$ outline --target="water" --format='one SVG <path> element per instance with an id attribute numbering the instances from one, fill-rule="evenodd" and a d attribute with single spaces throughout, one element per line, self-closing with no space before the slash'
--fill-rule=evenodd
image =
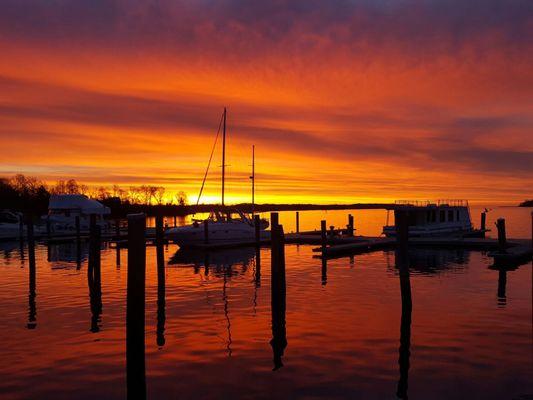
<path id="1" fill-rule="evenodd" d="M 532 274 L 531 263 L 506 272 L 490 268 L 491 260 L 485 253 L 476 251 L 417 249 L 408 254 L 409 275 L 399 274 L 394 250 L 329 260 L 326 265 L 313 257 L 312 246 L 286 246 L 286 346 L 282 359 L 283 366 L 274 372 L 270 281 L 270 249 L 261 249 L 259 269 L 254 249 L 236 249 L 210 254 L 207 269 L 205 255 L 177 253 L 177 245 L 164 246 L 166 288 L 163 300 L 158 294 L 156 248 L 147 247 L 145 376 L 148 398 L 329 398 L 374 399 L 395 398 L 399 388 L 413 399 L 514 399 L 533 395 L 532 330 Z M 127 250 L 102 248 L 101 297 L 89 289 L 87 247 L 82 248 L 79 266 L 76 245 L 36 246 L 35 292 L 30 285 L 27 247 L 20 249 L 18 243 L 0 243 L 0 312 L 4 315 L 0 338 L 1 399 L 52 398 L 56 399 L 122 398 L 126 397 L 126 302 Z M 510 221 L 515 208 L 507 214 L 509 231 L 526 238 L 527 228 Z M 405 297 L 410 286 L 412 302 L 411 323 Z M 530 209 L 519 209 L 517 221 L 528 217 Z M 348 212 L 327 212 L 343 220 Z M 281 222 L 294 217 L 294 213 L 282 213 Z M 368 235 L 380 228 L 368 224 Z M 366 223 L 354 213 L 362 230 Z M 301 213 L 301 225 L 307 213 Z M 121 262 L 117 265 L 117 251 Z"/>

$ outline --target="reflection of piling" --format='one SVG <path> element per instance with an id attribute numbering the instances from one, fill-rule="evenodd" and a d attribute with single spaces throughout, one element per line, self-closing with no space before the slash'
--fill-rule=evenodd
<path id="1" fill-rule="evenodd" d="M 486 223 L 486 212 L 482 212 L 481 215 L 481 219 L 480 228 L 482 232 L 482 237 L 485 237 Z"/>
<path id="2" fill-rule="evenodd" d="M 507 245 L 506 234 L 505 219 L 503 218 L 499 218 L 496 223 L 498 234 L 498 247 L 500 252 L 505 252 L 506 250 Z"/>
<path id="3" fill-rule="evenodd" d="M 90 299 L 91 313 L 91 326 L 90 331 L 94 333 L 99 332 L 100 328 L 99 324 L 102 311 L 101 286 L 101 257 L 100 253 L 101 243 L 101 227 L 95 223 L 91 223 L 90 228 L 89 254 L 88 269 L 88 282 Z"/>
<path id="4" fill-rule="evenodd" d="M 299 211 L 296 211 L 296 233 L 299 233 L 300 232 L 299 221 Z"/>
<path id="5" fill-rule="evenodd" d="M 158 346 L 164 346 L 165 342 L 165 336 L 164 336 L 166 316 L 165 307 L 166 303 L 165 296 L 165 266 L 163 246 L 163 241 L 157 243 L 156 249 L 157 265 L 157 275 L 158 279 L 157 294 L 157 320 L 156 341 Z"/>
<path id="6" fill-rule="evenodd" d="M 35 250 L 35 246 L 33 224 L 32 216 L 30 215 L 27 219 L 27 233 L 28 245 L 29 267 L 29 307 L 27 329 L 35 329 L 37 324 L 36 323 L 36 273 Z"/>
<path id="7" fill-rule="evenodd" d="M 285 315 L 286 311 L 286 291 L 285 268 L 284 238 L 283 227 L 276 223 L 272 228 L 271 272 L 271 301 L 272 323 L 272 340 L 270 341 L 273 351 L 274 366 L 273 370 L 277 370 L 283 366 L 282 357 L 287 344 Z"/>
<path id="8" fill-rule="evenodd" d="M 321 283 L 324 287 L 327 283 L 327 259 L 324 255 L 321 260 L 322 261 L 321 272 Z"/>
<path id="9" fill-rule="evenodd" d="M 506 290 L 507 272 L 504 267 L 499 269 L 498 286 L 497 294 L 498 298 L 498 304 L 504 306 L 506 303 Z"/>
<path id="10" fill-rule="evenodd" d="M 407 253 L 406 249 L 400 246 L 396 252 L 396 264 L 399 271 L 402 307 L 400 332 L 399 363 L 400 376 L 397 387 L 397 397 L 401 399 L 408 399 L 408 375 L 410 364 L 410 347 L 411 329 L 412 307 L 412 302 L 410 280 L 407 258 Z"/>
<path id="11" fill-rule="evenodd" d="M 126 337 L 127 381 L 127 396 L 131 399 L 146 399 L 145 367 L 145 283 L 146 253 L 145 242 L 146 218 L 144 214 L 129 214 L 128 219 L 128 259 L 127 292 Z"/>

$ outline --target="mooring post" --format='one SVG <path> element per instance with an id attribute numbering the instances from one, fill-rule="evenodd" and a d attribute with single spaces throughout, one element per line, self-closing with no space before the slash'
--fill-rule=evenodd
<path id="1" fill-rule="evenodd" d="M 505 219 L 503 218 L 499 218 L 496 223 L 498 234 L 498 247 L 500 252 L 505 252 L 506 250 L 506 234 Z"/>
<path id="2" fill-rule="evenodd" d="M 286 309 L 286 284 L 284 244 L 284 238 L 283 227 L 277 223 L 272 229 L 272 246 L 271 269 L 271 303 L 272 325 L 272 338 L 270 342 L 273 350 L 273 358 L 274 366 L 273 370 L 277 370 L 283 366 L 282 359 L 287 344 L 286 333 L 286 323 L 285 319 Z"/>
<path id="3" fill-rule="evenodd" d="M 91 233 L 95 231 L 96 221 L 96 214 L 90 214 L 89 232 L 89 236 L 91 236 Z"/>
<path id="4" fill-rule="evenodd" d="M 321 220 L 321 242 L 322 252 L 324 253 L 325 250 L 327 245 L 327 233 L 326 220 Z"/>
<path id="5" fill-rule="evenodd" d="M 132 399 L 146 399 L 145 367 L 145 286 L 146 264 L 146 245 L 145 241 L 146 221 L 145 214 L 128 214 L 128 258 L 127 291 L 126 330 L 127 388 L 127 398 Z"/>
<path id="6" fill-rule="evenodd" d="M 480 224 L 481 234 L 484 239 L 486 235 L 486 212 L 482 212 L 481 215 L 481 222 Z"/>
<path id="7" fill-rule="evenodd" d="M 271 226 L 271 230 L 275 229 L 273 228 L 279 225 L 279 214 L 276 212 L 271 212 L 270 223 Z"/>
<path id="8" fill-rule="evenodd" d="M 261 221 L 260 220 L 260 216 L 256 214 L 255 216 L 254 214 L 254 218 L 255 238 L 255 242 L 257 247 L 261 246 L 260 245 L 261 238 L 260 231 L 260 225 Z"/>
<path id="9" fill-rule="evenodd" d="M 348 217 L 348 236 L 353 237 L 354 235 L 354 218 L 352 214 L 349 214 Z"/>
<path id="10" fill-rule="evenodd" d="M 532 235 L 531 240 L 532 238 L 531 243 L 532 241 L 531 245 L 533 249 L 533 210 L 531 213 L 531 237 Z"/>
<path id="11" fill-rule="evenodd" d="M 34 232 L 32 215 L 31 214 L 27 216 L 27 237 L 28 245 L 29 267 L 29 311 L 27 329 L 35 329 L 36 325 L 36 273 L 35 250 Z"/>
<path id="12" fill-rule="evenodd" d="M 204 227 L 204 243 L 207 244 L 209 243 L 209 220 L 207 219 L 203 221 Z"/>
<path id="13" fill-rule="evenodd" d="M 87 271 L 88 275 L 88 282 L 90 298 L 91 312 L 91 326 L 90 331 L 94 333 L 99 332 L 100 328 L 99 326 L 100 316 L 102 311 L 101 284 L 101 261 L 100 257 L 101 237 L 101 227 L 95 223 L 90 226 L 89 254 L 88 267 Z"/>
<path id="14" fill-rule="evenodd" d="M 175 214 L 173 217 L 173 226 L 176 227 L 177 225 L 177 218 Z"/>
<path id="15" fill-rule="evenodd" d="M 300 232 L 299 223 L 299 211 L 296 211 L 296 233 L 299 233 Z"/>
<path id="16" fill-rule="evenodd" d="M 165 336 L 164 336 L 166 316 L 165 308 L 166 304 L 165 293 L 166 289 L 165 280 L 165 264 L 163 246 L 163 241 L 157 243 L 156 248 L 157 272 L 157 318 L 156 341 L 157 345 L 161 347 L 165 345 Z"/>
<path id="17" fill-rule="evenodd" d="M 163 218 L 161 215 L 157 215 L 156 218 L 156 245 L 164 243 L 163 242 L 164 235 L 163 224 Z"/>
<path id="18" fill-rule="evenodd" d="M 408 211 L 404 210 L 395 210 L 394 215 L 395 213 L 395 219 L 396 235 L 397 245 L 403 248 L 407 247 L 409 236 L 409 228 Z"/>

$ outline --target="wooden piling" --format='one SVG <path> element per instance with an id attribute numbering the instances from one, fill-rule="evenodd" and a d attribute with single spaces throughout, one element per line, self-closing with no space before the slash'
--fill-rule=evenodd
<path id="1" fill-rule="evenodd" d="M 503 218 L 499 218 L 496 223 L 498 234 L 498 247 L 500 252 L 506 252 L 507 242 L 506 238 L 506 234 L 505 219 Z"/>
<path id="2" fill-rule="evenodd" d="M 272 244 L 271 267 L 271 303 L 272 325 L 272 338 L 270 342 L 273 350 L 273 358 L 274 366 L 273 370 L 277 370 L 283 366 L 282 358 L 287 345 L 286 332 L 286 323 L 285 319 L 286 313 L 286 285 L 284 239 L 283 227 L 277 224 L 272 227 Z"/>
<path id="3" fill-rule="evenodd" d="M 176 227 L 177 225 L 177 218 L 175 214 L 173 217 L 173 226 Z"/>
<path id="4" fill-rule="evenodd" d="M 408 399 L 408 376 L 410 365 L 410 345 L 411 333 L 412 311 L 412 303 L 410 277 L 406 247 L 399 246 L 396 251 L 395 255 L 396 266 L 399 272 L 401 300 L 402 308 L 401 312 L 400 335 L 400 339 L 399 356 L 398 360 L 400 376 L 397 386 L 397 397 L 403 399 Z"/>
<path id="5" fill-rule="evenodd" d="M 300 232 L 299 223 L 299 211 L 296 211 L 296 233 L 299 233 Z"/>
<path id="6" fill-rule="evenodd" d="M 157 215 L 156 218 L 156 244 L 162 244 L 164 239 L 163 219 L 162 215 Z"/>
<path id="7" fill-rule="evenodd" d="M 257 247 L 261 246 L 260 245 L 261 236 L 260 233 L 261 229 L 260 225 L 261 223 L 260 216 L 258 215 L 254 215 L 254 219 L 255 237 L 255 242 Z"/>
<path id="8" fill-rule="evenodd" d="M 50 239 L 51 235 L 51 225 L 49 217 L 47 217 L 46 220 L 46 228 L 47 238 Z"/>
<path id="9" fill-rule="evenodd" d="M 271 226 L 271 230 L 275 229 L 273 228 L 279 225 L 279 214 L 276 212 L 271 212 L 270 223 Z"/>
<path id="10" fill-rule="evenodd" d="M 353 237 L 354 235 L 354 218 L 352 214 L 349 214 L 348 217 L 348 236 Z"/>
<path id="11" fill-rule="evenodd" d="M 486 231 L 486 212 L 482 212 L 481 214 L 481 218 L 480 227 L 482 237 L 485 238 L 486 234 L 485 229 Z"/>
<path id="12" fill-rule="evenodd" d="M 324 253 L 325 250 L 327 245 L 327 231 L 326 222 L 325 220 L 321 220 L 321 242 L 322 252 Z"/>
<path id="13" fill-rule="evenodd" d="M 207 219 L 203 221 L 204 229 L 204 243 L 207 244 L 209 243 L 209 220 Z"/>
<path id="14" fill-rule="evenodd" d="M 27 238 L 28 246 L 29 268 L 29 309 L 27 329 L 36 329 L 36 274 L 35 247 L 34 232 L 32 215 L 28 215 L 26 225 L 27 223 Z"/>
<path id="15" fill-rule="evenodd" d="M 120 231 L 120 221 L 119 219 L 115 219 L 115 236 L 117 240 L 120 239 L 121 232 Z"/>
<path id="16" fill-rule="evenodd" d="M 101 227 L 96 224 L 92 224 L 90 228 L 89 253 L 88 267 L 87 271 L 91 310 L 91 326 L 90 331 L 95 333 L 100 331 L 99 323 L 102 310 L 101 285 L 101 256 L 100 252 L 101 246 Z"/>
<path id="17" fill-rule="evenodd" d="M 145 237 L 146 233 L 146 218 L 144 214 L 129 214 L 128 219 L 128 263 L 127 286 L 126 339 L 127 383 L 127 398 L 132 399 L 146 399 L 145 365 L 145 291 L 146 257 Z"/>
<path id="18" fill-rule="evenodd" d="M 398 246 L 405 247 L 407 246 L 409 238 L 409 224 L 408 211 L 404 210 L 395 210 L 395 215 L 396 238 Z"/>
<path id="19" fill-rule="evenodd" d="M 533 249 L 533 210 L 531 213 L 531 245 Z"/>
<path id="20" fill-rule="evenodd" d="M 165 264 L 163 246 L 163 242 L 158 242 L 156 248 L 157 272 L 157 318 L 156 341 L 157 345 L 161 347 L 165 345 L 165 338 L 164 333 L 165 329 L 166 313 L 165 309 L 166 303 L 165 293 L 166 289 L 165 280 Z"/>

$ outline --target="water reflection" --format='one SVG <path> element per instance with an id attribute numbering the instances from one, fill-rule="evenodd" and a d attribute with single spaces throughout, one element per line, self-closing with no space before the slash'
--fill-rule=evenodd
<path id="1" fill-rule="evenodd" d="M 48 261 L 52 263 L 52 268 L 63 268 L 67 265 L 72 264 L 80 268 L 82 263 L 88 259 L 90 245 L 86 242 L 78 241 L 77 241 L 54 244 L 49 244 L 47 247 L 47 251 Z"/>
<path id="2" fill-rule="evenodd" d="M 183 267 L 192 266 L 197 274 L 202 266 L 205 268 L 206 276 L 209 272 L 209 268 L 213 270 L 216 276 L 221 277 L 228 275 L 232 276 L 236 274 L 245 274 L 256 254 L 255 249 L 251 247 L 243 248 L 227 249 L 207 252 L 190 249 L 179 249 L 171 258 L 167 264 Z M 237 265 L 242 265 L 240 271 L 232 267 Z"/>

